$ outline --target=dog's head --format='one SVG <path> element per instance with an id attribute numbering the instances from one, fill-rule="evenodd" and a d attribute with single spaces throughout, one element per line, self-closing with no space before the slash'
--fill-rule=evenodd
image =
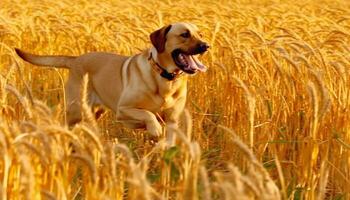
<path id="1" fill-rule="evenodd" d="M 150 34 L 150 38 L 153 45 L 157 50 L 159 56 L 167 57 L 166 61 L 167 60 L 171 60 L 172 63 L 165 63 L 174 65 L 179 68 L 183 71 L 189 74 L 193 74 L 198 71 L 206 71 L 206 67 L 199 61 L 196 55 L 205 53 L 209 47 L 208 44 L 201 40 L 201 37 L 197 27 L 195 25 L 187 23 L 176 23 L 164 27 Z"/>

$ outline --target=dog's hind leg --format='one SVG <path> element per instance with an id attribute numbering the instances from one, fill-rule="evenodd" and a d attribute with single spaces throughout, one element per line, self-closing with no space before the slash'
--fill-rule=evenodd
<path id="1" fill-rule="evenodd" d="M 69 127 L 71 127 L 78 123 L 82 120 L 81 105 L 81 89 L 83 81 L 83 77 L 78 74 L 70 72 L 68 80 L 65 87 L 66 96 L 66 100 L 67 112 L 66 110 L 67 118 L 67 122 Z"/>
<path id="2" fill-rule="evenodd" d="M 105 108 L 104 110 L 103 104 L 100 99 L 92 85 L 88 85 L 91 86 L 87 89 L 89 89 L 88 101 L 89 105 L 91 108 L 91 110 L 94 115 L 96 120 L 98 120 L 105 112 Z"/>

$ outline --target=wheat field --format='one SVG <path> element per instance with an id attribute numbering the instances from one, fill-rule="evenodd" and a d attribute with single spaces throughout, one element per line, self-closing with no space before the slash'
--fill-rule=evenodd
<path id="1" fill-rule="evenodd" d="M 350 2 L 315 0 L 304 1 L 252 0 L 231 1 L 187 0 L 174 1 L 62 0 L 0 0 L 0 11 L 0 199 L 132 199 L 199 199 L 210 200 L 225 199 L 229 200 L 260 199 L 350 199 Z M 97 121 L 92 119 L 90 109 L 84 109 L 84 121 L 71 130 L 65 125 L 64 84 L 68 71 L 34 66 L 22 61 L 14 52 L 15 47 L 37 54 L 76 55 L 93 51 L 103 51 L 131 55 L 150 47 L 149 34 L 164 25 L 178 21 L 184 21 L 196 24 L 212 48 L 201 59 L 209 68 L 208 73 L 202 73 L 190 78 L 187 105 L 182 121 L 183 128 L 178 132 L 178 145 L 169 149 L 164 147 L 164 141 L 156 143 L 149 141 L 147 132 L 122 128 L 111 111 Z"/>

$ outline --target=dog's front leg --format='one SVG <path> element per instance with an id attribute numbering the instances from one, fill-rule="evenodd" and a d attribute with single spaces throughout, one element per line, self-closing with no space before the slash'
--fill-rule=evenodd
<path id="1" fill-rule="evenodd" d="M 179 119 L 184 110 L 186 99 L 186 97 L 183 97 L 178 100 L 174 106 L 168 109 L 164 110 L 164 119 L 166 126 L 166 132 L 167 142 L 169 146 L 174 146 L 176 142 L 176 137 L 178 130 L 180 132 L 178 122 L 179 124 Z"/>
<path id="2" fill-rule="evenodd" d="M 177 132 L 179 128 L 177 120 L 170 120 L 172 121 L 167 121 L 166 124 L 166 136 L 167 144 L 170 146 L 174 146 L 176 142 L 176 138 Z"/>
<path id="3" fill-rule="evenodd" d="M 127 126 L 132 128 L 136 128 L 140 126 L 140 124 L 144 124 L 145 125 L 148 132 L 154 137 L 159 137 L 162 133 L 162 127 L 158 121 L 156 117 L 152 112 L 142 109 L 133 108 L 127 107 L 120 107 L 118 112 L 117 113 L 117 119 L 119 120 Z"/>

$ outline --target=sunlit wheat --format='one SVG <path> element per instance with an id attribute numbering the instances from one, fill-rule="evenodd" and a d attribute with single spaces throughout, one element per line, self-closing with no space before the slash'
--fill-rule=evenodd
<path id="1" fill-rule="evenodd" d="M 226 199 L 350 199 L 350 1 L 340 0 L 283 1 L 265 0 L 214 1 L 204 0 L 157 1 L 67 0 L 0 0 L 0 153 L 0 199 L 203 199 L 207 200 Z M 71 129 L 65 124 L 64 83 L 68 71 L 34 66 L 24 62 L 14 54 L 15 47 L 37 54 L 78 55 L 93 51 L 104 51 L 127 55 L 132 55 L 150 47 L 149 34 L 163 25 L 178 21 L 186 21 L 196 24 L 212 48 L 200 58 L 210 68 L 207 73 L 201 73 L 189 78 L 187 109 L 183 116 L 181 129 L 178 130 L 178 144 L 173 148 L 164 148 L 164 138 L 157 143 L 149 141 L 147 131 L 125 129 L 116 121 L 113 113 L 107 112 L 96 122 L 86 99 L 88 83 L 82 85 L 82 98 L 83 122 Z"/>

